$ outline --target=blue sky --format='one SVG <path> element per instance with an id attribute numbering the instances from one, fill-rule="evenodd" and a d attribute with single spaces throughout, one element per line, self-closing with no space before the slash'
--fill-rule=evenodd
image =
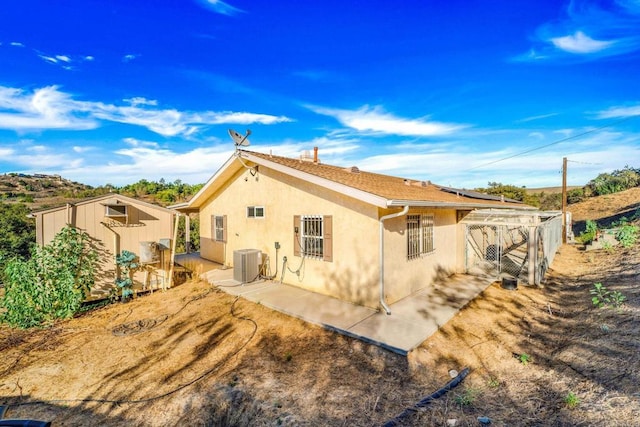
<path id="1" fill-rule="evenodd" d="M 229 127 L 242 133 L 251 128 L 251 150 L 295 157 L 317 145 L 321 162 L 466 188 L 486 186 L 489 181 L 533 187 L 561 184 L 562 157 L 569 158 L 569 185 L 582 185 L 598 174 L 629 166 L 640 168 L 640 0 L 598 1 L 392 1 L 166 0 L 66 0 L 25 0 L 4 3 L 0 19 L 0 172 L 51 173 L 92 185 L 131 183 L 141 179 L 204 183 L 232 153 L 235 147 L 227 134 Z"/>

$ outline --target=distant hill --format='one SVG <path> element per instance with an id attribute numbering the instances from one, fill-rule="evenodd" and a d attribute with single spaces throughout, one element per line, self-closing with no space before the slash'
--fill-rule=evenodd
<path id="1" fill-rule="evenodd" d="M 16 173 L 7 173 L 0 176 L 0 202 L 11 203 L 23 203 L 33 210 L 41 209 L 60 205 L 80 198 L 91 197 L 105 191 L 104 189 L 97 190 L 90 186 L 63 178 L 58 175 L 53 175 L 39 174 L 31 175 Z"/>
<path id="2" fill-rule="evenodd" d="M 562 188 L 561 186 L 555 186 L 557 187 L 552 187 L 530 188 L 526 188 L 527 195 L 528 194 L 535 194 L 544 193 L 549 194 L 562 193 Z M 567 191 L 571 191 L 570 190 L 583 188 L 583 186 L 567 186 Z"/>

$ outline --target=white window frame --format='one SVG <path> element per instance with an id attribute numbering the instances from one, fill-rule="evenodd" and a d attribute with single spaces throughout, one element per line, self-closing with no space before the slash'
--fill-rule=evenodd
<path id="1" fill-rule="evenodd" d="M 415 214 L 413 215 L 407 215 L 407 260 L 417 259 L 423 256 L 435 252 L 434 238 L 435 216 L 432 214 Z"/>
<path id="2" fill-rule="evenodd" d="M 214 235 L 213 237 L 215 242 L 224 242 L 224 216 L 220 215 L 215 215 L 213 216 L 214 220 Z"/>
<path id="3" fill-rule="evenodd" d="M 324 259 L 324 217 L 321 215 L 300 215 L 300 244 L 305 257 L 317 259 Z"/>
<path id="4" fill-rule="evenodd" d="M 264 206 L 248 206 L 247 209 L 246 214 L 247 212 L 247 218 L 253 218 L 260 219 L 265 218 L 265 210 Z M 257 214 L 260 210 L 261 214 Z"/>

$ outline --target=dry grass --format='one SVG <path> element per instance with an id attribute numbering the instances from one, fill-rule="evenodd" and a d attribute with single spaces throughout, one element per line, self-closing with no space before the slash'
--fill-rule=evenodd
<path id="1" fill-rule="evenodd" d="M 640 346 L 640 289 L 638 285 L 640 244 L 630 249 L 587 253 L 574 246 L 562 246 L 543 288 L 522 287 L 510 292 L 494 284 L 406 358 L 308 324 L 214 290 L 206 284 L 192 282 L 124 304 L 114 304 L 46 330 L 12 331 L 0 326 L 0 404 L 11 403 L 7 416 L 46 419 L 57 425 L 115 425 L 298 426 L 336 425 L 365 426 L 382 424 L 450 380 L 448 370 L 469 367 L 472 372 L 460 386 L 407 419 L 405 425 L 447 425 L 447 420 L 456 419 L 458 426 L 478 426 L 478 416 L 490 417 L 494 426 L 635 425 L 640 417 Z M 596 281 L 625 294 L 629 298 L 621 310 L 593 308 L 588 291 Z M 532 361 L 524 366 L 515 356 L 526 353 Z M 570 392 L 579 400 L 574 406 L 566 402 Z"/>

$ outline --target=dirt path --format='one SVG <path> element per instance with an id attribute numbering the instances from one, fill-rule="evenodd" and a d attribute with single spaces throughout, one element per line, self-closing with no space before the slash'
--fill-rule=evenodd
<path id="1" fill-rule="evenodd" d="M 448 382 L 450 369 L 472 369 L 464 383 L 425 410 L 410 417 L 406 425 L 445 425 L 454 418 L 459 426 L 478 426 L 477 416 L 490 416 L 493 425 L 634 425 L 640 417 L 640 267 L 640 244 L 631 249 L 585 252 L 574 246 L 562 246 L 543 288 L 522 287 L 510 292 L 494 284 L 406 358 L 308 324 L 218 291 L 203 283 L 186 283 L 167 292 L 158 292 L 126 304 L 116 304 L 44 330 L 16 331 L 0 326 L 0 404 L 11 404 L 7 416 L 51 420 L 56 425 L 131 425 L 152 426 L 179 425 L 379 425 Z M 591 304 L 589 291 L 597 281 L 629 298 L 621 309 L 597 309 Z M 571 392 L 580 402 L 572 410 L 565 401 Z M 527 354 L 530 360 L 525 366 L 516 356 Z"/>

